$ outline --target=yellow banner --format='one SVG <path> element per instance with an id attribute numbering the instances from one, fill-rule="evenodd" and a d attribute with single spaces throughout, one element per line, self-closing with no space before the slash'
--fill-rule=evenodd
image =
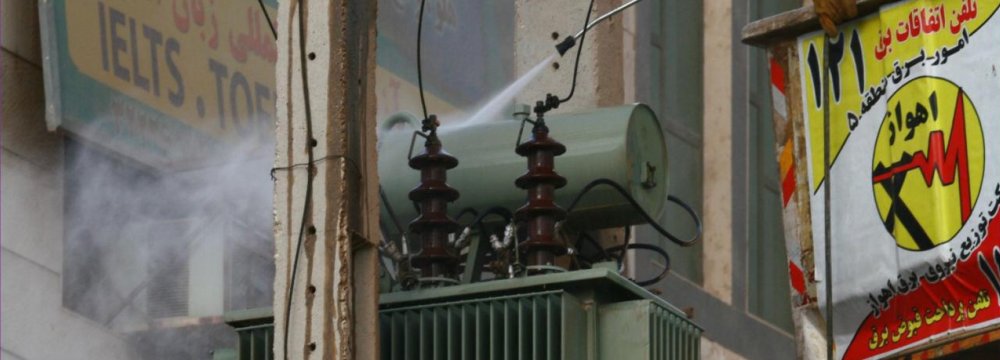
<path id="1" fill-rule="evenodd" d="M 863 116 L 874 106 L 888 97 L 887 88 L 907 81 L 916 67 L 926 72 L 926 68 L 946 64 L 949 57 L 962 50 L 972 36 L 997 10 L 1000 0 L 975 0 L 941 1 L 924 0 L 904 2 L 885 7 L 876 15 L 844 25 L 838 38 L 830 39 L 829 61 L 832 65 L 829 74 L 828 94 L 822 93 L 824 60 L 825 37 L 821 32 L 800 41 L 800 59 L 804 87 L 803 102 L 809 128 L 811 183 L 812 190 L 816 192 L 825 179 L 823 125 L 823 97 L 829 97 L 830 135 L 830 158 L 833 163 Z"/>

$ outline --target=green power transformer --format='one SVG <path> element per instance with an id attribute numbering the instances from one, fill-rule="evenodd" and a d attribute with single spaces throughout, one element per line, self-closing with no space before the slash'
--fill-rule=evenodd
<path id="1" fill-rule="evenodd" d="M 493 244 L 486 234 L 478 234 L 479 240 L 469 243 L 464 275 L 452 285 L 382 293 L 379 300 L 380 352 L 382 360 L 494 360 L 699 359 L 701 329 L 673 306 L 618 273 L 615 269 L 603 267 L 483 281 L 477 281 L 479 248 Z M 645 105 L 635 104 L 546 117 L 546 123 L 569 148 L 559 159 L 558 171 L 567 178 L 567 187 L 559 190 L 556 200 L 566 205 L 591 182 L 601 178 L 618 184 L 634 201 L 608 188 L 593 191 L 566 219 L 567 227 L 580 231 L 630 225 L 646 221 L 639 206 L 656 218 L 661 213 L 666 198 L 667 170 L 666 148 L 656 115 Z M 498 207 L 514 210 L 525 203 L 525 193 L 512 179 L 525 170 L 525 158 L 512 151 L 521 122 L 503 120 L 440 128 L 450 153 L 463 158 L 463 166 L 448 170 L 447 184 L 466 191 L 453 208 L 484 209 Z M 383 219 L 408 220 L 419 217 L 410 192 L 423 178 L 409 166 L 411 141 L 417 121 L 411 116 L 400 115 L 387 120 L 380 135 L 379 155 L 383 205 L 393 204 L 394 212 L 383 206 Z M 241 360 L 270 360 L 272 339 L 270 315 L 257 314 L 267 323 L 256 322 L 245 313 L 232 315 L 230 323 L 237 329 L 240 341 L 234 355 Z M 410 260 L 403 241 L 396 265 Z M 508 274 L 519 264 L 510 263 Z"/>
<path id="2" fill-rule="evenodd" d="M 610 269 L 596 268 L 567 272 L 482 282 L 456 286 L 382 294 L 380 302 L 381 358 L 385 360 L 459 359 L 463 360 L 498 359 L 572 360 L 581 359 L 699 359 L 701 329 L 673 306 Z"/>
<path id="3" fill-rule="evenodd" d="M 699 359 L 701 329 L 673 306 L 610 269 L 596 268 L 568 272 L 483 282 L 447 287 L 382 294 L 380 301 L 380 334 L 381 358 L 385 360 L 454 360 L 527 359 L 571 360 L 654 359 Z M 273 334 L 270 311 L 253 313 L 246 312 L 227 317 L 240 335 L 236 358 L 242 360 L 269 360 Z"/>

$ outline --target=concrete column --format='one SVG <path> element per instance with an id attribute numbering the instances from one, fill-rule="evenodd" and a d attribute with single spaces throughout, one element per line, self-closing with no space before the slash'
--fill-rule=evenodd
<path id="1" fill-rule="evenodd" d="M 623 35 L 621 14 L 588 31 L 581 57 L 576 91 L 572 100 L 553 112 L 562 112 L 621 104 L 624 96 L 623 73 Z M 576 33 L 582 28 L 589 2 L 576 0 L 552 0 L 542 1 L 516 0 L 515 67 L 517 75 L 523 75 L 546 58 L 556 53 L 554 46 L 568 36 Z M 560 57 L 517 97 L 517 101 L 531 105 L 544 98 L 546 93 L 552 93 L 560 97 L 568 95 L 572 80 L 574 62 L 577 48 L 575 47 Z M 591 20 L 621 4 L 621 0 L 605 1 L 595 1 Z M 552 134 L 557 140 L 559 134 Z"/>
<path id="2" fill-rule="evenodd" d="M 703 215 L 704 228 L 703 277 L 705 290 L 728 304 L 732 304 L 732 206 L 730 197 L 732 180 L 731 146 L 732 142 L 732 41 L 731 2 L 710 1 L 704 3 L 704 37 L 703 58 L 707 60 L 703 68 L 704 130 L 704 143 L 712 145 L 703 147 L 704 176 Z"/>
<path id="3" fill-rule="evenodd" d="M 278 20 L 278 59 L 276 67 L 277 100 L 275 213 L 276 265 L 274 306 L 275 322 L 274 355 L 285 359 L 287 330 L 287 359 L 377 359 L 377 290 L 378 276 L 376 243 L 379 239 L 375 142 L 375 116 L 374 78 L 376 2 L 361 0 L 301 1 L 280 1 Z M 302 70 L 307 71 L 307 86 L 311 124 L 307 124 L 306 96 Z M 300 9 L 303 16 L 305 47 L 300 50 Z M 297 266 L 292 267 L 301 236 L 302 242 Z M 314 160 L 311 167 L 307 159 L 311 150 Z M 306 69 L 301 68 L 302 55 L 306 60 Z M 307 187 L 311 178 L 311 194 L 307 195 Z"/>

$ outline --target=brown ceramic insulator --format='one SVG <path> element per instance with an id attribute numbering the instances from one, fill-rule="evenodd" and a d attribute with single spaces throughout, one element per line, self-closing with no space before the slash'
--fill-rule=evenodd
<path id="1" fill-rule="evenodd" d="M 519 246 L 525 251 L 527 266 L 552 265 L 555 256 L 562 255 L 567 252 L 566 246 L 557 240 L 555 234 L 555 224 L 566 217 L 566 211 L 555 203 L 555 190 L 566 185 L 566 179 L 557 174 L 554 169 L 554 157 L 566 152 L 565 146 L 548 136 L 549 130 L 540 119 L 533 129 L 532 138 L 516 147 L 517 154 L 527 157 L 527 172 L 516 180 L 515 184 L 520 188 L 528 190 L 528 202 L 516 211 L 515 217 L 517 221 L 526 223 L 528 232 L 526 241 Z"/>
<path id="2" fill-rule="evenodd" d="M 421 243 L 421 251 L 412 258 L 412 265 L 421 270 L 422 277 L 454 277 L 459 258 L 453 248 L 448 242 L 448 235 L 458 229 L 459 225 L 447 215 L 448 204 L 459 197 L 458 191 L 448 186 L 446 172 L 458 165 L 458 160 L 443 150 L 440 142 L 433 133 L 426 142 L 424 152 L 410 159 L 409 166 L 421 172 L 420 184 L 409 193 L 409 198 L 417 203 L 420 209 L 420 215 L 409 224 L 409 229 Z"/>

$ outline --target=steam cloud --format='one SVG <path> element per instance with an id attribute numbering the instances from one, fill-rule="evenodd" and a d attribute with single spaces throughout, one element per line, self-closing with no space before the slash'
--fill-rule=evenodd
<path id="1" fill-rule="evenodd" d="M 171 170 L 152 168 L 89 144 L 66 140 L 65 169 L 63 306 L 100 324 L 126 341 L 135 351 L 137 357 L 149 359 L 211 359 L 214 349 L 235 347 L 235 333 L 220 318 L 227 311 L 271 306 L 273 278 L 272 188 L 269 172 L 273 164 L 273 136 L 266 134 L 208 155 L 197 162 L 205 165 L 193 170 Z"/>

